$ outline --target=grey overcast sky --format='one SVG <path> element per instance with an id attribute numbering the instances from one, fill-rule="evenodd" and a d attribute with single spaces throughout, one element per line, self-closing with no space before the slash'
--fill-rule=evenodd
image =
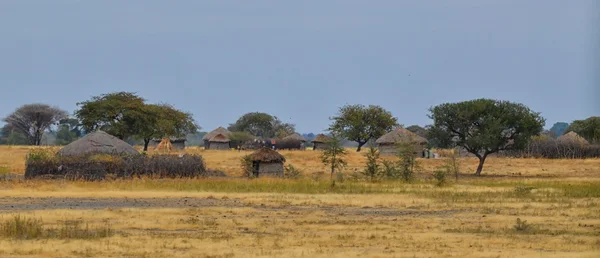
<path id="1" fill-rule="evenodd" d="M 273 1 L 135 0 L 70 1 L 1 0 L 0 8 L 0 117 L 4 117 L 22 104 L 40 102 L 55 105 L 72 112 L 78 102 L 99 94 L 117 91 L 133 91 L 153 102 L 165 102 L 192 113 L 205 131 L 230 123 L 246 112 L 259 111 L 277 115 L 282 121 L 295 123 L 299 132 L 320 132 L 328 126 L 330 117 L 343 104 L 378 104 L 389 110 L 405 125 L 430 123 L 426 111 L 433 105 L 484 97 L 524 103 L 547 118 L 547 127 L 558 121 L 568 122 L 600 114 L 600 0 L 453 0 L 377 1 L 331 0 Z"/>

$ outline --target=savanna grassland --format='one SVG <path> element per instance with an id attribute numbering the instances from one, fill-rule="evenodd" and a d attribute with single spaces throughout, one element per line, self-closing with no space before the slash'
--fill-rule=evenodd
<path id="1" fill-rule="evenodd" d="M 321 164 L 318 151 L 282 151 L 288 162 L 301 170 L 302 179 L 243 179 L 239 159 L 248 152 L 226 151 L 208 151 L 190 147 L 186 152 L 202 154 L 209 169 L 225 171 L 230 178 L 109 180 L 100 182 L 71 181 L 17 180 L 0 181 L 0 257 L 310 257 L 600 257 L 600 159 L 562 160 L 490 158 L 486 163 L 483 177 L 470 176 L 477 166 L 477 159 L 459 158 L 462 173 L 458 181 L 450 174 L 444 187 L 437 187 L 431 173 L 444 163 L 445 159 L 418 159 L 423 169 L 412 184 L 396 180 L 373 182 L 352 179 L 352 174 L 361 170 L 366 160 L 362 153 L 348 152 L 348 166 L 333 189 L 325 167 Z M 27 147 L 0 147 L 0 173 L 23 174 Z"/>

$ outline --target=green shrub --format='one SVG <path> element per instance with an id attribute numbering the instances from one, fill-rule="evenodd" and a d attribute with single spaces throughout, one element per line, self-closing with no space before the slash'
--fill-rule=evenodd
<path id="1" fill-rule="evenodd" d="M 240 163 L 244 176 L 251 178 L 255 177 L 253 162 L 249 155 L 246 155 L 241 158 Z"/>
<path id="2" fill-rule="evenodd" d="M 284 167 L 284 177 L 286 178 L 293 179 L 297 179 L 301 177 L 302 171 L 291 164 L 289 164 Z"/>
<path id="3" fill-rule="evenodd" d="M 440 169 L 436 169 L 433 173 L 433 177 L 436 179 L 436 186 L 440 187 L 446 184 L 446 180 L 447 172 L 444 170 Z"/>
<path id="4" fill-rule="evenodd" d="M 398 167 L 397 163 L 388 160 L 384 160 L 381 165 L 382 165 L 382 173 L 385 178 L 390 179 L 398 179 L 400 176 L 400 171 Z"/>

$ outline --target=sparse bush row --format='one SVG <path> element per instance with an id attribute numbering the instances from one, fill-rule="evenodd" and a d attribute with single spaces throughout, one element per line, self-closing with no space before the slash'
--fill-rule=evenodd
<path id="1" fill-rule="evenodd" d="M 99 180 L 107 178 L 109 176 L 120 178 L 142 177 L 143 176 L 159 178 L 175 178 L 207 176 L 208 174 L 202 157 L 198 155 L 170 155 L 166 154 L 148 155 L 115 156 L 103 155 L 92 155 L 73 157 L 62 157 L 39 153 L 35 152 L 29 154 L 26 163 L 25 178 L 28 179 L 39 177 L 60 178 L 75 180 Z"/>
<path id="2" fill-rule="evenodd" d="M 564 142 L 552 139 L 533 139 L 523 150 L 515 151 L 505 152 L 503 156 L 525 158 L 538 158 L 561 159 L 575 159 L 596 158 L 600 157 L 600 145 L 583 144 L 575 142 Z"/>

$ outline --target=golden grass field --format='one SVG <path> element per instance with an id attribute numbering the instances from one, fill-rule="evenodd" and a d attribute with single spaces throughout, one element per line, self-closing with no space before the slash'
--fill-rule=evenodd
<path id="1" fill-rule="evenodd" d="M 325 167 L 320 162 L 318 151 L 281 151 L 289 163 L 301 169 L 306 177 L 298 180 L 272 179 L 145 179 L 96 182 L 70 181 L 0 181 L 0 220 L 6 222 L 17 216 L 40 219 L 45 230 L 61 231 L 68 222 L 79 221 L 92 230 L 109 228 L 112 234 L 105 236 L 51 236 L 25 240 L 0 235 L 0 257 L 302 257 L 600 257 L 600 159 L 578 160 L 558 160 L 491 158 L 485 164 L 483 177 L 471 177 L 477 165 L 477 159 L 461 158 L 463 176 L 457 181 L 450 177 L 448 186 L 436 187 L 430 175 L 434 168 L 443 164 L 444 159 L 420 159 L 424 171 L 414 183 L 395 181 L 371 182 L 344 180 L 331 189 Z M 202 154 L 209 169 L 221 170 L 232 176 L 241 176 L 240 158 L 249 152 L 225 151 L 208 151 L 190 147 L 186 152 Z M 0 147 L 0 165 L 5 173 L 24 174 L 24 159 L 29 147 Z M 362 169 L 365 158 L 349 149 L 347 175 Z M 313 173 L 325 173 L 321 180 L 314 180 Z M 528 222 L 517 226 L 517 218 Z"/>

